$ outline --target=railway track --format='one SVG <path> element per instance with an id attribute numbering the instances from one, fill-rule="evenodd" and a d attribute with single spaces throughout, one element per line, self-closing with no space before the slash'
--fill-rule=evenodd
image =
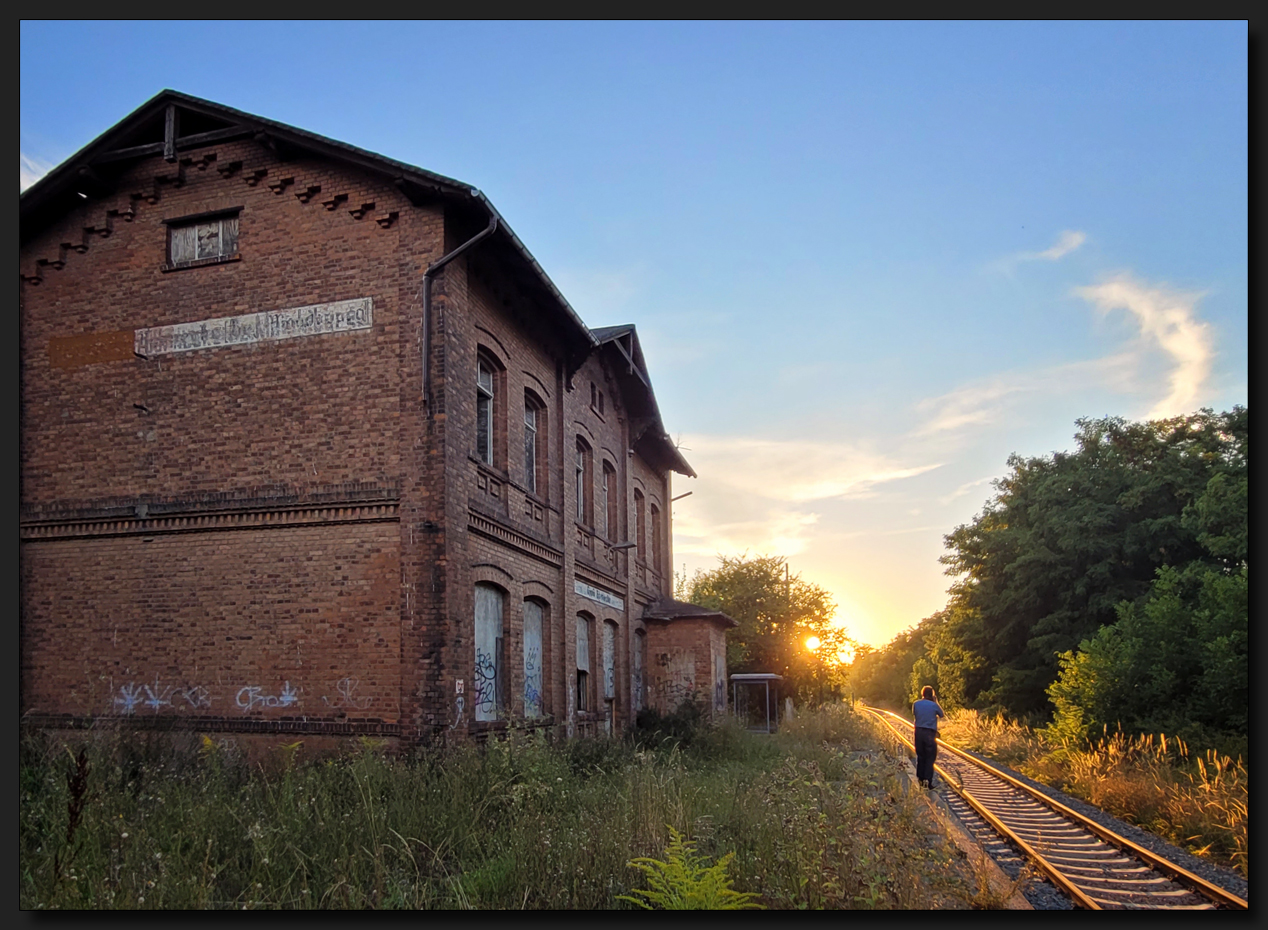
<path id="1" fill-rule="evenodd" d="M 1045 875 L 1079 907 L 1090 909 L 1247 909 L 1248 902 L 1084 816 L 1001 771 L 940 740 L 936 775 L 955 797 L 947 799 L 953 808 L 968 808 Z M 879 722 L 890 729 L 914 756 L 913 725 L 897 714 L 864 706 Z"/>

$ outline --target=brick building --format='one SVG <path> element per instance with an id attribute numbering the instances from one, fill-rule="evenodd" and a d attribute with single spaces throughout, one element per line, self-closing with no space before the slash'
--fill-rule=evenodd
<path id="1" fill-rule="evenodd" d="M 478 734 L 519 722 L 569 736 L 618 731 L 646 704 L 668 711 L 687 695 L 724 708 L 726 617 L 671 599 L 671 472 L 694 475 L 663 427 L 634 326 L 589 330 L 482 193 L 468 185 L 285 125 L 165 90 L 30 188 L 20 199 L 21 712 L 29 726 L 101 725 L 327 737 L 375 735 L 410 741 Z"/>

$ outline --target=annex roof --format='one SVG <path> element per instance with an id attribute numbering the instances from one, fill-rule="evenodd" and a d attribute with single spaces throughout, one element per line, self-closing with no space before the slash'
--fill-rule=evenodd
<path id="1" fill-rule="evenodd" d="M 731 627 L 739 627 L 739 622 L 720 611 L 662 596 L 644 610 L 642 619 L 649 620 L 671 621 L 689 619 L 715 620 Z"/>

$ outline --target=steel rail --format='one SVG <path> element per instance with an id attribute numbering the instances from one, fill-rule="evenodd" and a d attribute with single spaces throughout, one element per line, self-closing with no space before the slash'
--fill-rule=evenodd
<path id="1" fill-rule="evenodd" d="M 1107 843 L 1144 862 L 1220 905 L 1238 909 L 1248 909 L 1248 901 L 1208 881 L 1065 805 L 1053 798 L 976 757 L 939 739 L 938 744 L 976 768 L 986 772 L 1047 807 L 1065 819 L 1072 821 Z M 883 714 L 901 721 L 907 726 L 913 725 L 899 714 L 862 705 L 877 716 Z M 946 778 L 945 769 L 942 776 L 956 793 L 961 794 L 952 781 Z M 899 734 L 899 738 L 914 752 L 914 747 Z"/>
<path id="2" fill-rule="evenodd" d="M 1092 910 L 1104 909 L 1069 880 L 1058 868 L 1049 862 L 1033 847 L 1001 821 L 961 785 L 957 785 L 945 769 L 935 763 L 935 771 L 940 774 L 945 784 L 960 797 L 995 831 L 1006 838 L 1037 864 L 1042 871 L 1064 892 L 1068 895 L 1081 907 Z M 879 721 L 889 727 L 891 731 L 915 755 L 915 746 L 895 727 L 880 715 L 885 712 L 862 705 L 865 709 L 877 716 Z"/>

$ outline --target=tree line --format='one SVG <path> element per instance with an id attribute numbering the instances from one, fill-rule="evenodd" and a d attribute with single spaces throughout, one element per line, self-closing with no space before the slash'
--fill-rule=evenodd
<path id="1" fill-rule="evenodd" d="M 945 571 L 954 578 L 947 605 L 877 651 L 862 647 L 850 670 L 850 683 L 861 695 L 898 704 L 908 703 L 923 683 L 935 686 L 944 705 L 971 707 L 1045 725 L 1053 736 L 1080 739 L 1119 727 L 1131 733 L 1164 732 L 1198 746 L 1245 752 L 1248 698 L 1248 412 L 1243 406 L 1218 414 L 1208 409 L 1182 417 L 1135 423 L 1116 417 L 1078 420 L 1075 450 L 1030 458 L 1013 455 L 980 515 L 946 535 Z"/>

